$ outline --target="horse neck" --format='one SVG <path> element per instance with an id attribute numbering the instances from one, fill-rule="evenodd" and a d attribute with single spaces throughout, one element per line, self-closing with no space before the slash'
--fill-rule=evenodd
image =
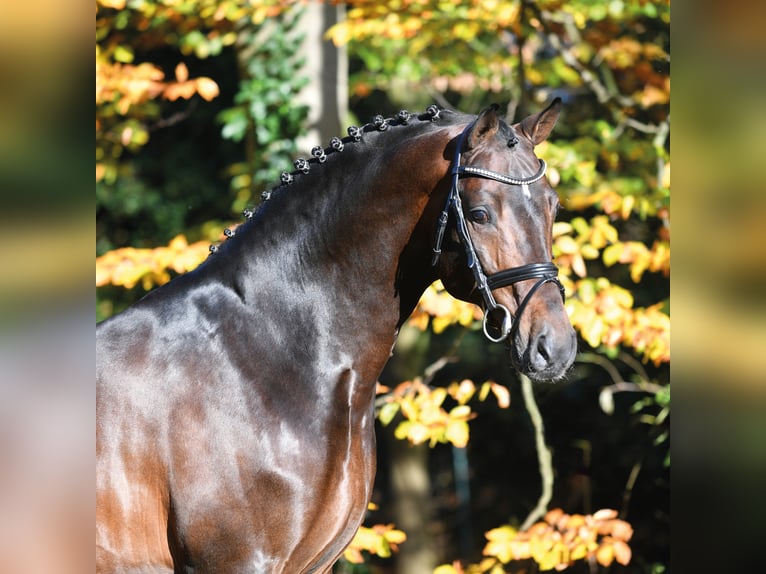
<path id="1" fill-rule="evenodd" d="M 394 337 L 399 325 L 410 313 L 423 291 L 434 278 L 428 255 L 431 238 L 426 231 L 431 226 L 421 223 L 425 212 L 435 211 L 427 206 L 444 201 L 434 196 L 446 197 L 448 162 L 443 151 L 458 128 L 437 129 L 433 128 L 391 144 L 377 152 L 373 151 L 387 134 L 370 134 L 369 144 L 349 144 L 359 148 L 328 156 L 327 165 L 313 165 L 311 173 L 297 176 L 295 183 L 279 189 L 252 220 L 245 224 L 244 235 L 237 249 L 221 250 L 222 259 L 239 258 L 237 262 L 226 264 L 243 272 L 236 279 L 242 291 L 252 293 L 254 297 L 279 296 L 272 286 L 281 286 L 281 292 L 301 299 L 303 305 L 321 307 L 332 305 L 329 329 L 344 329 L 344 324 L 357 318 L 364 323 L 364 334 L 356 324 L 357 336 L 370 339 Z M 262 293 L 265 279 L 272 288 L 269 294 Z"/>

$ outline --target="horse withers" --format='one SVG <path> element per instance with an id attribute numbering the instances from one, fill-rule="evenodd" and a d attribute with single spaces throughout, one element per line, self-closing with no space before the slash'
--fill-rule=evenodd
<path id="1" fill-rule="evenodd" d="M 153 291 L 129 309 L 97 325 L 97 572 L 272 573 L 328 573 L 361 524 L 370 497 L 375 469 L 374 401 L 376 380 L 388 358 L 398 332 L 428 285 L 440 278 L 452 295 L 483 306 L 485 334 L 493 341 L 505 341 L 515 368 L 537 380 L 561 379 L 573 362 L 577 341 L 565 311 L 551 251 L 551 232 L 559 199 L 545 178 L 545 164 L 532 150 L 550 134 L 562 105 L 556 100 L 544 110 L 511 126 L 491 106 L 475 118 L 432 106 L 424 113 L 377 118 L 303 157 L 264 201 L 198 268 Z"/>

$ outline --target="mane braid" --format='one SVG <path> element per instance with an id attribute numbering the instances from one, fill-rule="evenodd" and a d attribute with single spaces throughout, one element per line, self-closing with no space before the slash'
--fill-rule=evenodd
<path id="1" fill-rule="evenodd" d="M 246 221 L 251 220 L 264 206 L 271 198 L 273 194 L 293 184 L 297 178 L 310 172 L 312 166 L 316 164 L 324 164 L 330 155 L 341 153 L 347 145 L 362 141 L 365 135 L 374 132 L 386 132 L 390 127 L 399 126 L 408 126 L 413 119 L 423 122 L 435 123 L 442 118 L 441 114 L 444 110 L 435 104 L 431 104 L 423 113 L 411 113 L 406 110 L 400 110 L 394 117 L 385 118 L 381 115 L 375 115 L 370 122 L 358 127 L 353 125 L 348 127 L 346 137 L 332 137 L 329 143 L 329 147 L 325 148 L 319 145 L 312 148 L 309 158 L 299 157 L 294 162 L 295 171 L 281 173 L 279 185 L 269 190 L 264 190 L 261 194 L 262 201 L 256 208 L 250 207 L 243 210 L 242 214 Z M 227 240 L 237 235 L 236 230 L 226 228 L 223 232 Z M 217 252 L 220 244 L 211 244 L 209 256 Z"/>

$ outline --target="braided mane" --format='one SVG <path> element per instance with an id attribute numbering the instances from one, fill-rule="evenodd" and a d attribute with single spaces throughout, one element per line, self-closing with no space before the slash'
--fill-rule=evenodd
<path id="1" fill-rule="evenodd" d="M 328 147 L 316 146 L 311 149 L 310 157 L 300 157 L 294 161 L 294 170 L 290 172 L 282 172 L 277 186 L 261 193 L 261 202 L 256 208 L 248 207 L 242 213 L 246 221 L 250 220 L 261 212 L 273 197 L 280 194 L 300 181 L 314 169 L 326 163 L 330 158 L 350 149 L 357 149 L 356 144 L 371 143 L 373 135 L 386 132 L 391 128 L 402 126 L 410 126 L 414 122 L 421 122 L 425 125 L 433 124 L 449 116 L 458 117 L 455 113 L 432 104 L 422 113 L 411 113 L 406 110 L 400 110 L 394 117 L 386 118 L 381 115 L 374 116 L 369 123 L 359 126 L 352 125 L 347 128 L 347 136 L 342 138 L 337 136 L 330 139 Z M 236 230 L 227 227 L 223 232 L 227 240 L 236 235 Z M 214 244 L 210 246 L 211 255 L 219 250 L 219 246 Z"/>

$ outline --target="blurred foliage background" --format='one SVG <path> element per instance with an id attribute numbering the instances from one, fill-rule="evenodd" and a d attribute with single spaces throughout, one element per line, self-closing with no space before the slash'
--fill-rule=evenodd
<path id="1" fill-rule="evenodd" d="M 503 349 L 486 343 L 472 308 L 449 298 L 437 283 L 429 289 L 400 336 L 395 355 L 381 377 L 378 479 L 369 520 L 336 570 L 340 572 L 531 572 L 559 567 L 575 571 L 665 572 L 669 562 L 670 260 L 670 1 L 393 0 L 328 3 L 266 0 L 96 0 L 96 100 L 97 320 L 117 313 L 152 288 L 197 265 L 223 235 L 297 157 L 308 152 L 296 142 L 322 143 L 379 113 L 390 117 L 400 109 L 421 110 L 432 103 L 472 113 L 495 101 L 507 107 L 508 119 L 518 119 L 543 107 L 554 95 L 564 98 L 565 108 L 551 139 L 538 147 L 563 205 L 554 232 L 554 253 L 567 294 L 567 309 L 580 337 L 578 360 L 567 381 L 531 390 L 509 369 Z M 534 516 L 548 472 L 551 484 L 543 515 Z M 311 112 L 343 119 L 333 127 L 317 126 Z M 325 98 L 320 87 L 328 82 L 342 86 L 341 98 Z M 540 460 L 540 452 L 550 453 L 549 469 Z M 306 65 L 312 54 L 322 54 L 318 64 Z M 544 445 L 535 442 L 544 425 Z"/>

